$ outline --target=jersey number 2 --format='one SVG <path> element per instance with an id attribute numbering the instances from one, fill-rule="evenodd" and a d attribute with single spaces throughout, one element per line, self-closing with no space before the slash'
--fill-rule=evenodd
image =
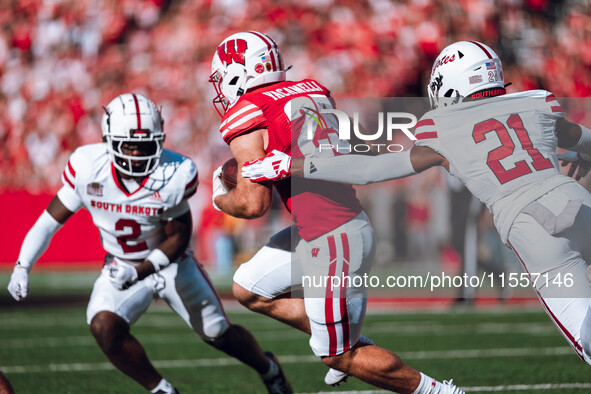
<path id="1" fill-rule="evenodd" d="M 493 172 L 501 184 L 505 183 L 532 172 L 532 170 L 525 160 L 516 161 L 513 168 L 506 170 L 499 161 L 512 155 L 515 149 L 515 145 L 505 125 L 496 119 L 489 119 L 475 125 L 472 134 L 473 138 L 476 143 L 480 143 L 486 139 L 486 134 L 490 132 L 495 132 L 501 142 L 501 146 L 490 151 L 487 158 L 487 164 Z M 507 125 L 514 130 L 517 137 L 523 148 L 529 155 L 532 159 L 531 165 L 535 171 L 539 171 L 553 167 L 552 162 L 541 154 L 538 149 L 534 148 L 531 140 L 518 114 L 512 114 L 507 121 Z"/>
<path id="2" fill-rule="evenodd" d="M 145 241 L 140 242 L 135 245 L 128 244 L 128 241 L 132 241 L 137 239 L 141 233 L 141 229 L 140 224 L 133 220 L 129 219 L 119 219 L 115 224 L 115 228 L 117 231 L 121 231 L 127 228 L 131 228 L 131 234 L 123 235 L 117 237 L 117 241 L 121 246 L 124 253 L 133 253 L 143 251 L 147 249 L 147 245 Z"/>

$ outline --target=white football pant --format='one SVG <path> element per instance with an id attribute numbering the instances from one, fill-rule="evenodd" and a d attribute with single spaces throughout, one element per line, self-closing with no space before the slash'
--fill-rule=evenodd
<path id="1" fill-rule="evenodd" d="M 521 212 L 516 218 L 509 233 L 508 242 L 532 280 L 537 279 L 535 290 L 544 309 L 561 333 L 580 357 L 591 364 L 591 286 L 586 276 L 588 264 L 591 260 L 591 196 L 581 185 L 574 183 L 569 183 L 560 186 L 538 199 L 534 209 L 527 209 L 528 213 Z M 573 223 L 571 226 L 555 234 L 551 234 L 557 222 Z M 583 204 L 578 211 L 569 213 L 567 207 L 569 201 Z"/>
<path id="2" fill-rule="evenodd" d="M 318 280 L 332 275 L 341 278 L 342 274 L 351 278 L 362 277 L 364 273 L 369 273 L 375 253 L 375 234 L 365 213 L 361 213 L 350 221 L 327 234 L 308 242 L 294 235 L 293 241 L 291 228 L 285 229 L 271 237 L 270 241 L 249 261 L 241 265 L 234 275 L 234 282 L 255 294 L 271 299 L 289 292 L 301 291 L 302 283 L 302 272 L 310 278 L 306 283 L 308 287 L 303 289 L 304 293 L 306 312 L 310 320 L 311 330 L 310 346 L 317 356 L 329 356 L 342 354 L 358 342 L 365 315 L 367 300 L 367 289 L 363 287 L 348 286 L 331 289 L 330 282 L 328 288 L 324 286 L 317 287 L 309 286 L 313 275 Z"/>
<path id="3" fill-rule="evenodd" d="M 109 270 L 108 266 L 103 267 L 100 275 L 95 282 L 87 309 L 87 323 L 89 324 L 94 316 L 101 311 L 109 311 L 115 313 L 131 325 L 136 322 L 156 298 L 162 298 L 203 340 L 209 340 L 220 337 L 230 325 L 217 294 L 214 289 L 207 274 L 191 254 L 188 253 L 160 271 L 136 283 L 126 290 L 116 290 L 109 281 Z M 127 264 L 118 260 L 118 264 Z"/>

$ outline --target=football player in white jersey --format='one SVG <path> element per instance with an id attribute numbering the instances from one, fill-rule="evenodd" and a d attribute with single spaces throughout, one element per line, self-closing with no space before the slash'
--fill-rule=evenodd
<path id="1" fill-rule="evenodd" d="M 405 177 L 435 166 L 442 166 L 464 183 L 473 194 L 486 204 L 493 214 L 496 227 L 502 239 L 514 252 L 529 275 L 542 306 L 580 358 L 591 364 L 591 292 L 589 263 L 591 259 L 591 195 L 574 180 L 559 173 L 556 146 L 573 151 L 562 157 L 572 163 L 568 176 L 576 174 L 577 180 L 586 175 L 591 165 L 591 130 L 584 126 L 567 121 L 563 109 L 552 94 L 543 90 L 506 94 L 500 59 L 490 47 L 476 41 L 461 41 L 446 47 L 434 62 L 428 90 L 433 110 L 426 113 L 416 125 L 416 142 L 409 151 L 372 157 L 348 155 L 327 159 L 293 159 L 277 151 L 243 169 L 244 175 L 258 181 L 277 179 L 289 173 L 307 178 L 364 184 Z"/>
<path id="2" fill-rule="evenodd" d="M 196 191 L 198 183 L 196 166 L 190 159 L 162 147 L 165 138 L 160 112 L 152 102 L 139 94 L 127 93 L 117 97 L 106 107 L 101 124 L 104 142 L 80 147 L 71 156 L 62 175 L 63 185 L 25 237 L 7 290 L 18 301 L 26 297 L 28 292 L 28 273 L 47 247 L 52 236 L 71 215 L 82 207 L 87 208 L 100 232 L 102 244 L 107 253 L 104 266 L 94 286 L 87 309 L 87 322 L 96 341 L 113 365 L 153 393 L 176 393 L 176 389 L 158 373 L 149 360 L 142 346 L 130 333 L 130 326 L 138 320 L 156 298 L 162 298 L 207 343 L 247 364 L 258 372 L 270 393 L 285 393 L 289 385 L 277 361 L 271 353 L 264 353 L 250 332 L 228 321 L 218 297 L 201 265 L 195 260 L 189 247 L 192 225 L 188 200 Z"/>

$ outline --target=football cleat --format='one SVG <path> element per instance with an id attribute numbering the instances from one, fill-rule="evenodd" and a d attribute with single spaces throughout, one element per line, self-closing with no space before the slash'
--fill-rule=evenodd
<path id="1" fill-rule="evenodd" d="M 270 352 L 265 352 L 265 355 L 271 360 L 276 363 L 280 371 L 273 377 L 267 380 L 263 381 L 266 387 L 269 394 L 292 394 L 293 390 L 289 382 L 283 372 L 280 364 L 278 360 L 274 354 Z"/>
<path id="2" fill-rule="evenodd" d="M 173 386 L 173 391 L 168 391 L 160 390 L 154 394 L 179 394 L 179 391 L 175 388 Z"/>
<path id="3" fill-rule="evenodd" d="M 441 392 L 440 390 L 440 394 L 465 394 L 464 391 L 459 388 L 453 384 L 453 379 L 448 380 L 450 381 L 443 381 L 443 386 Z"/>
<path id="4" fill-rule="evenodd" d="M 332 368 L 330 368 L 326 375 L 324 379 L 325 383 L 330 386 L 336 387 L 340 385 L 340 383 L 345 383 L 350 375 L 345 372 L 342 372 Z"/>
<path id="5" fill-rule="evenodd" d="M 180 394 L 178 390 L 175 388 L 171 386 L 164 389 L 162 389 L 158 391 L 155 393 L 153 394 Z"/>
<path id="6" fill-rule="evenodd" d="M 350 375 L 345 372 L 342 372 L 332 368 L 330 368 L 326 375 L 324 380 L 327 385 L 335 387 L 340 385 L 340 383 L 345 383 Z M 376 343 L 372 340 L 362 335 L 361 335 L 359 339 L 358 346 L 374 345 Z"/>

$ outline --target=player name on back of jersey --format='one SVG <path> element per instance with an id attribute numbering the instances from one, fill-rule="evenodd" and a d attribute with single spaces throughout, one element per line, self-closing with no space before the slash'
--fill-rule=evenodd
<path id="1" fill-rule="evenodd" d="M 272 98 L 276 101 L 282 98 L 294 95 L 313 92 L 317 92 L 321 93 L 325 91 L 315 82 L 313 81 L 308 81 L 302 82 L 296 84 L 289 87 L 284 87 L 273 90 L 266 92 L 261 92 L 264 94 Z"/>
<path id="2" fill-rule="evenodd" d="M 137 205 L 123 204 L 118 204 L 114 203 L 90 200 L 90 207 L 111 212 L 133 214 L 149 216 L 154 216 L 159 215 L 163 213 L 163 207 L 153 207 Z"/>

